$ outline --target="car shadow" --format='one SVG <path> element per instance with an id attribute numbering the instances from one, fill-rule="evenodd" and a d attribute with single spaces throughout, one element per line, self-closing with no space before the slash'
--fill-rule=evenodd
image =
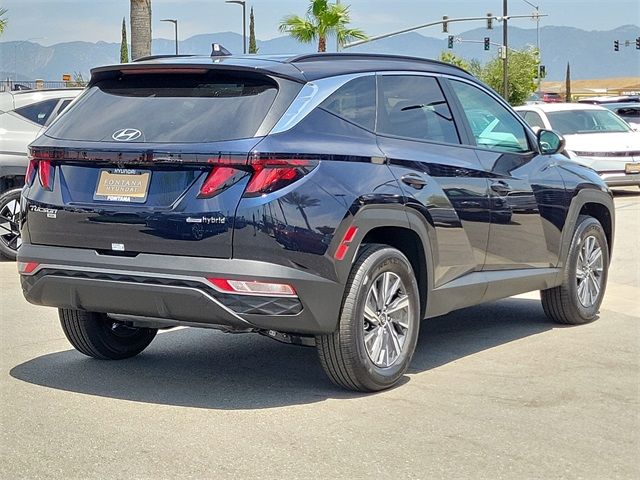
<path id="1" fill-rule="evenodd" d="M 88 358 L 73 350 L 51 353 L 28 361 L 10 370 L 11 377 L 33 384 L 61 390 L 140 402 L 211 409 L 258 409 L 318 402 L 330 398 L 348 399 L 362 396 L 339 389 L 331 384 L 320 367 L 315 349 L 285 345 L 258 335 L 233 335 L 199 329 L 181 329 L 159 334 L 147 350 L 135 358 L 116 362 L 100 361 Z M 516 340 L 550 330 L 554 326 L 544 316 L 538 300 L 508 299 L 502 301 L 470 308 L 423 322 L 418 346 L 409 370 L 409 374 L 419 374 L 463 357 Z M 401 384 L 411 380 L 406 375 Z"/>

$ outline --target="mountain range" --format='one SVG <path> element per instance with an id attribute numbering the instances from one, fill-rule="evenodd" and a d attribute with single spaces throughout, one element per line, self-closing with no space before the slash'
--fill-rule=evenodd
<path id="1" fill-rule="evenodd" d="M 625 25 L 609 31 L 587 31 L 571 27 L 545 26 L 540 28 L 542 63 L 546 66 L 547 80 L 560 80 L 564 78 L 567 61 L 571 64 L 572 78 L 577 79 L 591 79 L 624 76 L 640 76 L 640 51 L 635 46 L 636 38 L 640 37 L 640 25 Z M 62 74 L 79 72 L 88 79 L 90 69 L 97 66 L 119 62 L 119 43 L 75 41 L 46 46 L 30 42 L 0 42 L 0 80 L 9 77 L 24 81 L 39 78 L 47 80 L 60 80 Z M 401 54 L 436 59 L 442 50 L 447 50 L 447 39 L 428 37 L 415 31 L 366 44 L 346 50 L 352 52 L 368 52 Z M 494 43 L 502 43 L 502 31 L 499 27 L 492 30 L 478 28 L 455 35 L 463 42 L 454 42 L 453 52 L 468 59 L 476 58 L 483 63 L 496 54 L 496 47 L 492 46 L 490 51 L 484 51 L 481 41 L 488 35 Z M 179 42 L 179 52 L 185 54 L 210 54 L 212 42 L 221 44 L 234 53 L 242 52 L 242 36 L 232 32 L 196 35 Z M 288 35 L 257 42 L 260 54 L 291 53 L 306 53 L 315 51 L 315 45 L 299 43 Z M 509 28 L 509 47 L 522 48 L 536 43 L 536 29 Z M 175 48 L 173 40 L 159 38 L 153 40 L 153 54 L 172 54 Z M 613 47 L 614 40 L 620 40 L 620 51 L 615 53 Z M 470 39 L 481 43 L 465 42 Z M 625 41 L 630 41 L 629 46 L 625 46 Z"/>

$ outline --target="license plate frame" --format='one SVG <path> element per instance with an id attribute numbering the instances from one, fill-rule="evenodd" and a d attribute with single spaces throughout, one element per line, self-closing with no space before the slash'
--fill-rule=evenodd
<path id="1" fill-rule="evenodd" d="M 625 173 L 628 174 L 640 174 L 640 163 L 626 163 L 625 166 Z"/>
<path id="2" fill-rule="evenodd" d="M 114 168 L 106 168 L 99 171 L 93 198 L 97 200 L 112 202 L 133 203 L 145 203 L 147 199 L 151 176 L 151 170 L 124 169 Z"/>

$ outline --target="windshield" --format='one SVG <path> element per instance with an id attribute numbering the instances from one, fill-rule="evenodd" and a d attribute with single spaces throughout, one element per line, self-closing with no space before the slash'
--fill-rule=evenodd
<path id="1" fill-rule="evenodd" d="M 607 110 L 567 110 L 563 111 L 548 112 L 547 116 L 553 130 L 563 135 L 620 132 L 629 132 L 630 129 L 628 125 L 614 114 Z"/>
<path id="2" fill-rule="evenodd" d="M 54 122 L 45 134 L 54 138 L 91 141 L 113 141 L 117 133 L 123 130 L 138 132 L 139 142 L 209 142 L 253 137 L 270 109 L 278 90 L 274 82 L 264 76 L 219 72 L 209 72 L 205 74 L 145 74 L 125 75 L 98 81 L 76 102 L 68 110 L 59 122 Z"/>

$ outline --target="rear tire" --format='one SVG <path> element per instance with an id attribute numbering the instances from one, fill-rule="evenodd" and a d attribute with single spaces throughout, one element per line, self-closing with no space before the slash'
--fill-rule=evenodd
<path id="1" fill-rule="evenodd" d="M 59 309 L 59 315 L 63 331 L 74 348 L 85 355 L 98 359 L 109 360 L 125 359 L 137 355 L 142 351 L 152 342 L 158 329 L 137 327 L 131 327 L 111 319 L 104 313 L 89 312 L 69 309 Z"/>
<path id="2" fill-rule="evenodd" d="M 609 263 L 609 253 L 606 235 L 601 225 L 595 218 L 587 216 L 580 216 L 578 220 L 565 265 L 563 283 L 557 287 L 541 291 L 542 306 L 546 315 L 555 322 L 562 324 L 578 325 L 588 323 L 596 319 L 604 294 L 607 280 Z M 591 262 L 585 257 L 591 257 Z"/>
<path id="3" fill-rule="evenodd" d="M 16 260 L 17 250 L 21 243 L 21 238 L 19 228 L 20 204 L 21 187 L 7 191 L 0 196 L 0 254 L 5 257 L 11 260 Z"/>
<path id="4" fill-rule="evenodd" d="M 363 245 L 352 268 L 343 299 L 338 328 L 332 334 L 316 336 L 316 346 L 322 366 L 332 382 L 341 387 L 351 390 L 365 392 L 379 391 L 394 386 L 407 370 L 414 352 L 419 332 L 420 314 L 420 304 L 418 287 L 410 262 L 399 250 L 384 245 Z"/>

